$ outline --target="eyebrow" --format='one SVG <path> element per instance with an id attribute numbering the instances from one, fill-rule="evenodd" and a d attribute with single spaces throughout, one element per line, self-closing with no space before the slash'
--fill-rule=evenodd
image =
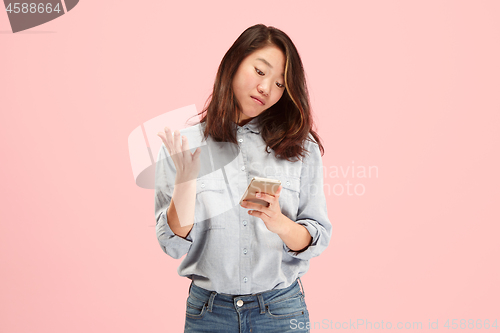
<path id="1" fill-rule="evenodd" d="M 272 69 L 273 69 L 273 66 L 266 60 L 262 58 L 258 58 L 255 60 L 259 60 L 263 62 Z M 284 77 L 284 73 L 283 73 L 280 75 Z"/>

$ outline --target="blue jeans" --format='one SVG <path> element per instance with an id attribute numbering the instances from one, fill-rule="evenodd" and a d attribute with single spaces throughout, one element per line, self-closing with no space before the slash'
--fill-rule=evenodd
<path id="1" fill-rule="evenodd" d="M 298 282 L 300 278 L 286 288 L 273 290 L 251 295 L 235 295 L 221 294 L 200 288 L 191 283 L 186 308 L 185 332 L 248 333 L 264 333 L 310 332 L 305 327 L 309 320 L 309 315 L 304 298 L 304 294 L 301 290 Z M 304 327 L 304 329 L 297 328 Z"/>

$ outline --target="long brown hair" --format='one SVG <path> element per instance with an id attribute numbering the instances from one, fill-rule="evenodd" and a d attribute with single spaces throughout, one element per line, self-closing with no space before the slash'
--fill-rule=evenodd
<path id="1" fill-rule="evenodd" d="M 325 152 L 319 137 L 313 129 L 313 123 L 303 65 L 297 50 L 290 38 L 282 31 L 274 27 L 257 24 L 245 30 L 238 38 L 224 56 L 218 69 L 212 93 L 208 99 L 204 110 L 198 114 L 202 117 L 199 123 L 205 123 L 204 138 L 211 136 L 216 142 L 231 142 L 237 145 L 234 120 L 240 106 L 233 92 L 232 83 L 236 72 L 243 59 L 255 51 L 269 45 L 275 45 L 285 54 L 285 90 L 279 101 L 259 115 L 260 130 L 263 140 L 267 143 L 266 152 L 270 153 L 269 148 L 273 149 L 277 158 L 289 160 L 293 158 L 303 158 L 307 150 L 302 146 L 305 140 L 313 141 L 309 138 L 309 132 L 319 146 L 322 156 Z"/>

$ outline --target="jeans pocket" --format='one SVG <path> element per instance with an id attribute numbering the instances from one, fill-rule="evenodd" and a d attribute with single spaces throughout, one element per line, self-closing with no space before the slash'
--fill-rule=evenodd
<path id="1" fill-rule="evenodd" d="M 207 308 L 207 303 L 202 301 L 195 298 L 190 295 L 187 300 L 186 305 L 186 316 L 193 319 L 199 319 L 203 318 L 203 317 L 206 312 Z"/>
<path id="2" fill-rule="evenodd" d="M 281 319 L 286 318 L 301 317 L 305 314 L 307 314 L 307 308 L 302 294 L 288 298 L 284 300 L 272 303 L 266 305 L 266 314 L 272 318 Z"/>

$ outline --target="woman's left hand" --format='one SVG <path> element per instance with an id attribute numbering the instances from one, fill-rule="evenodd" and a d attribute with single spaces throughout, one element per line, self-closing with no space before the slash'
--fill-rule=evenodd
<path id="1" fill-rule="evenodd" d="M 257 193 L 256 197 L 269 203 L 269 206 L 264 206 L 264 205 L 244 200 L 241 205 L 242 207 L 250 209 L 248 212 L 250 215 L 261 218 L 269 230 L 279 235 L 280 234 L 286 233 L 287 229 L 286 219 L 284 215 L 282 214 L 279 203 L 279 198 L 282 188 L 281 184 L 274 196 L 266 193 L 260 192 Z"/>

